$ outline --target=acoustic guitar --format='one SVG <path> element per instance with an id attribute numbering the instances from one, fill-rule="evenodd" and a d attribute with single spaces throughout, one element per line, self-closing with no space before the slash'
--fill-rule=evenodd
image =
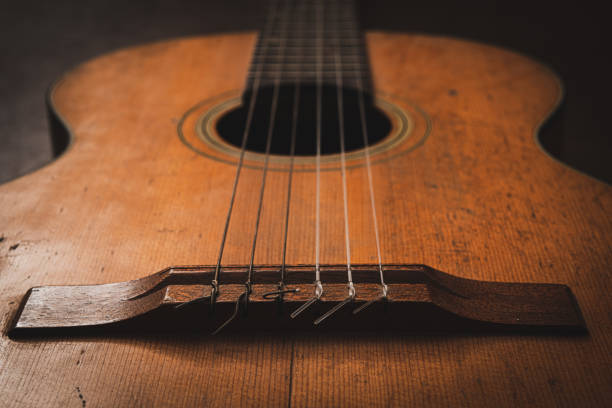
<path id="1" fill-rule="evenodd" d="M 563 99 L 560 79 L 545 66 L 517 53 L 453 38 L 382 32 L 360 32 L 351 1 L 341 0 L 273 0 L 262 31 L 177 39 L 115 51 L 78 66 L 53 84 L 48 96 L 54 142 L 67 151 L 45 168 L 0 186 L 0 316 L 0 407 L 236 406 L 605 406 L 612 400 L 611 340 L 612 188 L 551 158 L 538 144 L 538 130 Z"/>

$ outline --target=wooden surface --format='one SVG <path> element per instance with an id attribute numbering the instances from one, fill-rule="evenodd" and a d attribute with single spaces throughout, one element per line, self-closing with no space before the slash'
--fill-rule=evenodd
<path id="1" fill-rule="evenodd" d="M 133 48 L 104 56 L 72 70 L 53 90 L 53 104 L 74 132 L 74 142 L 65 156 L 37 172 L 0 186 L 0 309 L 3 331 L 0 343 L 0 405 L 5 406 L 323 406 L 467 406 L 603 406 L 611 400 L 611 311 L 609 266 L 612 262 L 612 189 L 553 160 L 537 147 L 533 133 L 561 97 L 558 81 L 547 69 L 523 57 L 499 49 L 450 39 L 373 32 L 367 36 L 376 90 L 418 105 L 431 118 L 432 132 L 423 145 L 410 152 L 384 161 L 373 167 L 384 263 L 422 263 L 461 277 L 486 280 L 569 284 L 576 296 L 589 330 L 589 336 L 453 335 L 378 333 L 349 334 L 251 333 L 215 338 L 185 335 L 69 338 L 13 342 L 5 332 L 21 298 L 31 286 L 106 283 L 138 278 L 172 264 L 209 264 L 215 260 L 234 173 L 233 166 L 204 158 L 185 147 L 177 137 L 176 124 L 185 112 L 201 100 L 242 88 L 255 36 L 249 34 L 193 38 Z M 288 263 L 311 263 L 314 255 L 314 174 L 296 173 L 289 240 Z M 260 171 L 246 170 L 242 176 L 224 260 L 229 264 L 247 264 Z M 348 173 L 353 262 L 376 262 L 365 171 L 359 166 Z M 269 173 L 256 263 L 278 263 L 282 247 L 282 205 L 287 173 Z M 322 178 L 322 263 L 344 262 L 342 207 L 339 172 L 326 172 Z"/>
<path id="2" fill-rule="evenodd" d="M 325 277 L 320 300 L 297 318 L 290 318 L 290 314 L 312 298 L 315 290 L 312 275 L 314 265 L 297 267 L 287 266 L 284 291 L 281 304 L 279 296 L 279 266 L 261 266 L 254 269 L 255 279 L 246 298 L 247 267 L 222 268 L 218 294 L 212 299 L 212 286 L 216 266 L 172 267 L 140 279 L 100 285 L 40 286 L 32 288 L 24 298 L 10 327 L 9 336 L 24 338 L 43 334 L 66 335 L 61 331 L 80 332 L 96 329 L 98 336 L 106 328 L 109 336 L 115 327 L 134 334 L 144 329 L 150 331 L 199 331 L 212 333 L 231 316 L 234 310 L 240 310 L 239 320 L 228 326 L 227 330 L 245 330 L 245 323 L 249 329 L 300 330 L 319 329 L 312 322 L 347 298 L 346 265 L 323 266 L 320 273 Z M 520 283 L 486 282 L 460 278 L 420 265 L 384 265 L 384 275 L 388 290 L 384 303 L 380 301 L 381 289 L 376 265 L 352 265 L 355 299 L 328 319 L 323 327 L 335 329 L 370 330 L 390 329 L 415 331 L 423 325 L 411 318 L 416 309 L 421 309 L 420 320 L 427 320 L 429 329 L 447 330 L 472 331 L 475 327 L 521 331 L 527 328 L 563 330 L 585 334 L 584 322 L 570 289 L 564 285 Z M 367 307 L 365 302 L 377 300 L 365 313 L 351 315 L 357 307 Z M 451 320 L 453 327 L 446 327 Z"/>

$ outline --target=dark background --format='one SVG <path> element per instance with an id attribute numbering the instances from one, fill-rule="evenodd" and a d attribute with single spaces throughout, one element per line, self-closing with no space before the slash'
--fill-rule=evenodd
<path id="1" fill-rule="evenodd" d="M 6 181 L 37 168 L 50 161 L 52 156 L 45 111 L 44 94 L 49 84 L 63 73 L 80 62 L 117 48 L 171 37 L 259 28 L 264 14 L 265 2 L 240 0 L 210 1 L 174 0 L 38 1 L 22 1 L 1 2 L 0 18 L 0 182 Z M 433 0 L 416 2 L 395 0 L 368 1 L 362 0 L 360 4 L 361 24 L 367 29 L 381 29 L 449 35 L 490 43 L 515 50 L 546 63 L 562 77 L 566 90 L 565 105 L 545 135 L 545 144 L 551 152 L 567 163 L 600 179 L 612 182 L 612 140 L 605 122 L 609 115 L 610 75 L 612 65 L 608 62 L 610 29 L 605 17 L 609 14 L 596 3 L 582 2 L 566 5 L 560 2 L 482 1 Z"/>

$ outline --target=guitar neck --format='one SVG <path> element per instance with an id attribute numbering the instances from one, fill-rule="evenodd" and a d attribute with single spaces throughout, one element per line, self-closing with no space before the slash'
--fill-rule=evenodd
<path id="1" fill-rule="evenodd" d="M 248 73 L 246 91 L 279 83 L 284 84 L 293 84 L 297 82 L 308 85 L 321 84 L 348 87 L 370 91 L 372 83 L 365 44 L 357 19 L 354 0 L 306 1 L 279 0 L 271 2 L 265 25 L 259 35 Z"/>

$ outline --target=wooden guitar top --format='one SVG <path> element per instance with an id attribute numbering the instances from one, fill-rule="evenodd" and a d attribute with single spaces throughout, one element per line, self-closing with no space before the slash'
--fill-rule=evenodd
<path id="1" fill-rule="evenodd" d="M 560 102 L 562 92 L 558 78 L 543 66 L 523 56 L 493 47 L 447 38 L 376 32 L 366 34 L 376 95 L 408 114 L 414 146 L 401 152 L 391 149 L 372 158 L 384 262 L 400 264 L 425 264 L 458 277 L 501 282 L 542 282 L 569 285 L 581 309 L 589 333 L 580 335 L 399 332 L 240 332 L 213 337 L 186 333 L 49 337 L 13 340 L 6 335 L 24 294 L 33 286 L 102 284 L 139 279 L 170 265 L 201 265 L 214 263 L 235 172 L 234 156 L 225 161 L 200 155 L 179 139 L 178 126 L 186 139 L 198 143 L 196 116 L 187 114 L 234 95 L 243 87 L 256 36 L 252 33 L 186 38 L 121 50 L 80 65 L 55 84 L 49 96 L 51 110 L 69 127 L 73 139 L 67 152 L 45 168 L 0 186 L 0 313 L 3 328 L 0 343 L 0 407 L 232 406 L 563 406 L 605 406 L 612 398 L 612 300 L 609 268 L 612 263 L 612 188 L 554 160 L 538 147 L 535 133 Z M 314 174 L 310 171 L 295 172 L 287 258 L 289 264 L 311 264 L 314 252 Z M 242 174 L 224 256 L 228 264 L 247 264 L 261 171 L 253 159 Z M 354 165 L 347 172 L 353 262 L 367 264 L 376 263 L 364 166 Z M 338 264 L 344 261 L 344 235 L 339 171 L 325 171 L 321 180 L 322 262 Z M 269 172 L 256 259 L 258 264 L 278 264 L 281 250 L 283 199 L 288 172 Z"/>

